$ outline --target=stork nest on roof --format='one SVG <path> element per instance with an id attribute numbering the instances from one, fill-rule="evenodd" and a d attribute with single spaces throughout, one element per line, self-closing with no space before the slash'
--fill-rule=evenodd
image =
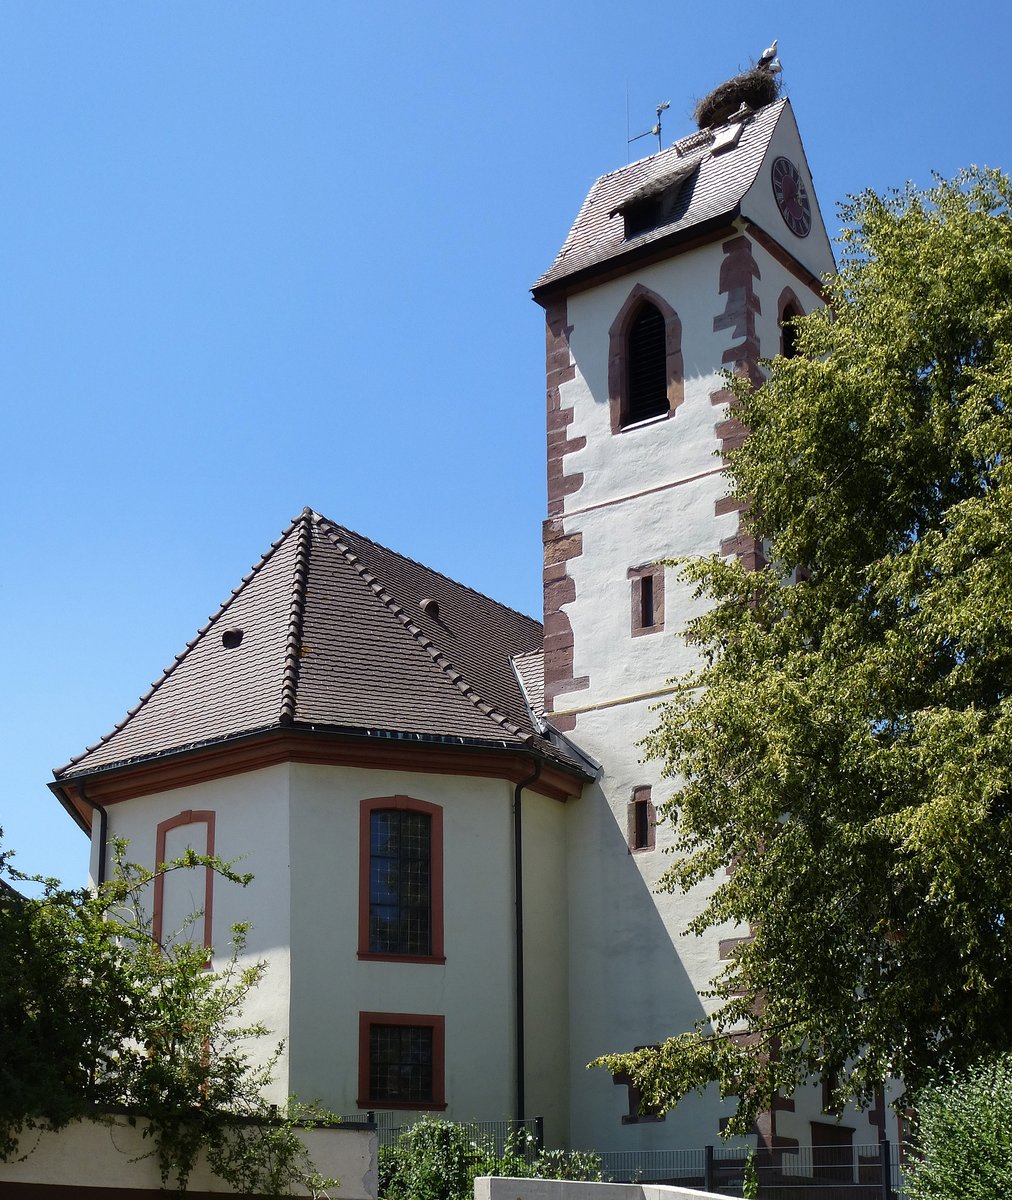
<path id="1" fill-rule="evenodd" d="M 744 104 L 755 110 L 773 102 L 778 98 L 780 90 L 777 74 L 763 68 L 754 68 L 735 76 L 720 85 L 698 102 L 693 115 L 700 129 L 711 128 L 722 124 Z"/>

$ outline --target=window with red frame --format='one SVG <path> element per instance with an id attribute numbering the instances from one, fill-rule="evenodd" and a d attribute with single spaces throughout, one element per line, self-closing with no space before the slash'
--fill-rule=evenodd
<path id="1" fill-rule="evenodd" d="M 444 1108 L 444 1017 L 428 1015 L 381 1013 L 360 1013 L 359 1107 L 378 1107 L 412 1109 Z"/>
<path id="2" fill-rule="evenodd" d="M 360 957 L 439 962 L 443 960 L 442 903 L 442 811 L 438 806 L 403 796 L 363 800 L 360 837 Z"/>

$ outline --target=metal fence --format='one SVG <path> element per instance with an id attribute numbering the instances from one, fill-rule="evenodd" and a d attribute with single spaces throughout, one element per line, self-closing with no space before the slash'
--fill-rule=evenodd
<path id="1" fill-rule="evenodd" d="M 466 1131 L 469 1138 L 499 1156 L 503 1156 L 508 1142 L 524 1157 L 531 1159 L 544 1148 L 544 1125 L 542 1117 L 534 1117 L 521 1122 L 510 1120 L 453 1122 Z M 360 1121 L 364 1119 L 376 1125 L 380 1147 L 394 1144 L 403 1133 L 422 1120 L 433 1118 L 431 1113 L 395 1111 L 371 1111 L 342 1117 L 343 1121 Z"/>
<path id="2" fill-rule="evenodd" d="M 801 1147 L 770 1151 L 762 1149 L 754 1151 L 754 1163 L 760 1200 L 903 1200 L 902 1181 L 893 1147 L 886 1141 L 878 1145 Z M 615 1181 L 666 1183 L 699 1188 L 721 1195 L 741 1197 L 750 1147 L 734 1145 L 683 1150 L 608 1152 L 601 1155 L 607 1177 Z"/>
<path id="3" fill-rule="evenodd" d="M 676 1150 L 616 1151 L 600 1153 L 605 1179 L 616 1182 L 664 1183 L 697 1188 L 728 1197 L 742 1197 L 747 1161 L 752 1152 L 760 1200 L 904 1200 L 902 1179 L 894 1146 L 885 1141 L 877 1145 L 800 1147 L 770 1151 L 762 1148 L 754 1151 L 745 1143 Z M 521 1123 L 512 1120 L 456 1122 L 474 1142 L 502 1157 L 509 1142 L 530 1161 L 544 1148 L 544 1120 L 537 1116 Z M 401 1134 L 432 1114 L 397 1111 L 374 1111 L 349 1115 L 343 1120 L 360 1122 L 364 1119 L 376 1125 L 380 1147 L 395 1144 Z"/>

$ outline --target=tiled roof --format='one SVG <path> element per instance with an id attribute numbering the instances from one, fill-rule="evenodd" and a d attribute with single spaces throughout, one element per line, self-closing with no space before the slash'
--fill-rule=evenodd
<path id="1" fill-rule="evenodd" d="M 510 659 L 541 652 L 541 624 L 307 509 L 290 525 L 217 612 L 121 722 L 92 747 L 53 774 L 62 779 L 278 727 L 307 727 L 534 748 L 554 759 L 567 758 L 539 734 Z"/>
<path id="2" fill-rule="evenodd" d="M 536 720 L 544 717 L 544 650 L 540 648 L 535 651 L 514 656 L 513 665 L 522 688 L 530 711 Z"/>
<path id="3" fill-rule="evenodd" d="M 651 156 L 618 169 L 599 178 L 592 187 L 553 265 L 533 284 L 534 293 L 596 267 L 631 256 L 650 245 L 722 217 L 730 218 L 754 181 L 777 122 L 787 101 L 782 99 L 757 111 L 745 124 L 736 146 L 719 153 L 711 153 L 721 131 L 700 131 Z M 631 202 L 650 196 L 669 184 L 676 185 L 681 177 L 682 188 L 660 224 L 627 241 L 621 208 Z"/>

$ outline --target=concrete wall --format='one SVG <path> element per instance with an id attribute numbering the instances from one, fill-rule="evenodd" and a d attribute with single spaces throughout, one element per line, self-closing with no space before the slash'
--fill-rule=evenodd
<path id="1" fill-rule="evenodd" d="M 75 1189 L 107 1189 L 115 1196 L 125 1189 L 156 1193 L 162 1190 L 156 1160 L 152 1155 L 152 1141 L 143 1137 L 145 1123 L 140 1121 L 132 1127 L 123 1117 L 110 1119 L 109 1123 L 79 1122 L 57 1132 L 23 1135 L 23 1149 L 30 1152 L 23 1161 L 0 1163 L 0 1192 L 13 1197 L 33 1186 L 67 1188 L 72 1195 Z M 368 1130 L 332 1128 L 305 1130 L 302 1135 L 311 1160 L 321 1175 L 341 1180 L 328 1194 L 335 1200 L 375 1200 L 378 1191 L 376 1133 Z M 189 1182 L 190 1193 L 232 1193 L 232 1189 L 216 1178 L 203 1161 L 198 1163 Z M 309 1195 L 309 1190 L 295 1193 Z"/>
<path id="2" fill-rule="evenodd" d="M 480 1177 L 475 1180 L 475 1200 L 702 1200 L 706 1198 L 719 1199 L 716 1193 L 678 1187 L 629 1183 L 609 1184 L 552 1180 L 514 1179 L 495 1177 Z"/>

